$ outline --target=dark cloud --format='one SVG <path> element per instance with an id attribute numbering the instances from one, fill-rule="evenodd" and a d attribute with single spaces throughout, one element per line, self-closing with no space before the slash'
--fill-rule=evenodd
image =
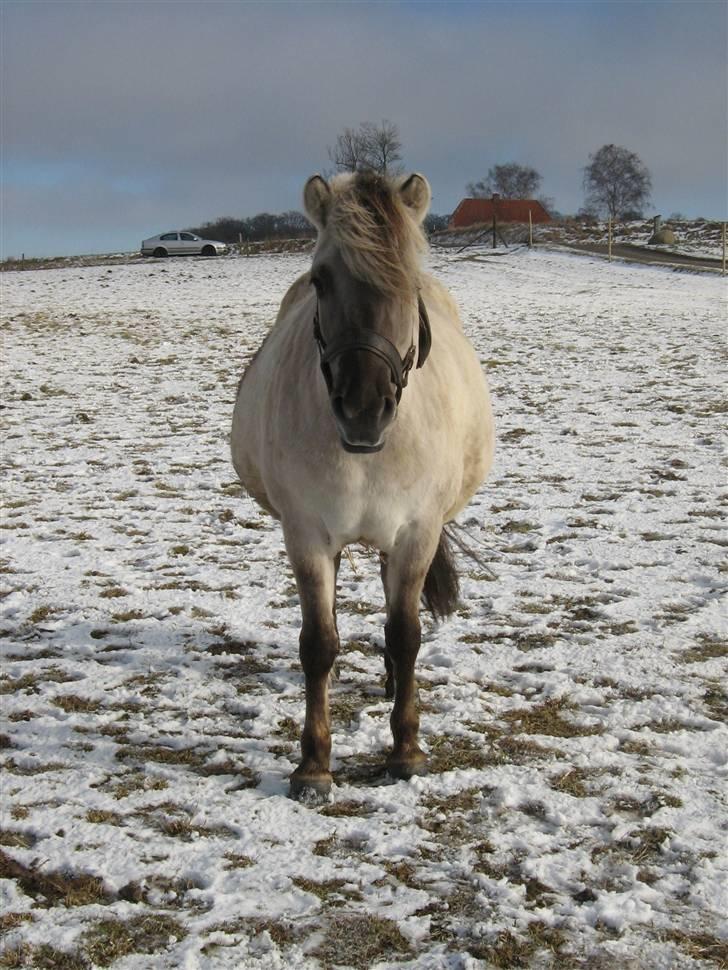
<path id="1" fill-rule="evenodd" d="M 456 3 L 212 3 L 6 3 L 4 9 L 4 253 L 135 247 L 143 234 L 222 215 L 282 210 L 300 206 L 300 186 L 307 175 L 328 165 L 326 149 L 343 126 L 387 117 L 400 125 L 407 165 L 425 172 L 432 181 L 436 211 L 451 212 L 470 181 L 482 176 L 493 163 L 512 159 L 535 166 L 544 176 L 543 190 L 566 212 L 582 204 L 581 171 L 590 153 L 608 141 L 636 150 L 653 173 L 655 208 L 725 217 L 726 125 L 726 6 L 710 2 L 460 4 Z"/>

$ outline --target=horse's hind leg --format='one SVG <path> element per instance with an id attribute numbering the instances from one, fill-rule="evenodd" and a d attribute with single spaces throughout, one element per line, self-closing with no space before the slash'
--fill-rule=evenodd
<path id="1" fill-rule="evenodd" d="M 335 561 L 324 551 L 312 552 L 310 547 L 300 554 L 287 535 L 287 546 L 296 579 L 301 604 L 302 626 L 300 637 L 300 657 L 305 677 L 306 703 L 305 721 L 301 739 L 301 763 L 291 776 L 290 785 L 291 795 L 295 797 L 307 789 L 321 795 L 327 794 L 331 786 L 332 778 L 329 765 L 331 744 L 328 705 L 328 689 L 329 675 L 338 650 L 339 641 L 334 614 L 335 580 Z"/>
<path id="2" fill-rule="evenodd" d="M 401 542 L 389 556 L 383 576 L 387 597 L 387 618 L 385 633 L 387 672 L 392 671 L 394 679 L 394 703 L 390 721 L 393 737 L 393 749 L 387 760 L 388 772 L 395 777 L 406 778 L 427 771 L 427 757 L 418 745 L 419 719 L 418 694 L 415 676 L 415 664 L 421 641 L 421 630 L 419 616 L 420 599 L 425 577 L 437 544 L 437 536 L 429 543 L 420 536 L 417 541 Z"/>

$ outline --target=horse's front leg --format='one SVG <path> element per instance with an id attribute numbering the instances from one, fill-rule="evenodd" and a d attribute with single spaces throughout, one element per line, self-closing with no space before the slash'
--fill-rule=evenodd
<path id="1" fill-rule="evenodd" d="M 287 545 L 298 588 L 302 617 L 302 627 L 300 635 L 300 656 L 305 678 L 306 708 L 304 726 L 301 739 L 301 762 L 290 778 L 290 793 L 295 798 L 308 788 L 319 795 L 327 795 L 331 786 L 330 757 L 331 743 L 328 704 L 329 675 L 339 648 L 339 641 L 334 612 L 336 575 L 336 562 L 325 550 L 299 552 L 287 536 Z"/>
<path id="2" fill-rule="evenodd" d="M 419 615 L 420 599 L 426 574 L 437 544 L 437 538 L 432 542 L 422 542 L 421 536 L 418 541 L 402 542 L 389 554 L 383 575 L 387 601 L 387 620 L 385 628 L 387 687 L 394 681 L 394 703 L 390 721 L 393 737 L 393 749 L 387 760 L 388 771 L 393 777 L 404 778 L 427 771 L 427 757 L 418 744 L 419 719 L 418 691 L 415 678 L 415 665 L 421 642 L 421 629 Z"/>

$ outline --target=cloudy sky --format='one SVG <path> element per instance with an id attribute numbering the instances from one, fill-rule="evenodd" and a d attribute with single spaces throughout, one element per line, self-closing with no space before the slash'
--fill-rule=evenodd
<path id="1" fill-rule="evenodd" d="M 493 164 L 511 160 L 536 167 L 543 176 L 542 190 L 564 212 L 574 212 L 583 204 L 582 171 L 590 153 L 609 141 L 636 151 L 653 176 L 652 211 L 726 219 L 727 5 L 721 0 L 509 0 L 505 2 L 305 2 L 257 2 L 177 0 L 2 0 L 2 257 L 135 250 L 144 236 L 225 216 L 300 208 L 301 187 L 307 175 L 330 166 L 327 150 L 343 127 L 388 118 L 400 127 L 406 168 L 426 173 L 433 187 L 433 211 L 449 214 L 465 192 L 466 183 L 482 177 Z"/>

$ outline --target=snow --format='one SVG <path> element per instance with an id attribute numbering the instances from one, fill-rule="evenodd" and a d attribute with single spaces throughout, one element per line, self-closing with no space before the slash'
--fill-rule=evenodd
<path id="1" fill-rule="evenodd" d="M 35 965 L 44 945 L 102 965 L 93 942 L 109 921 L 164 913 L 183 929 L 129 944 L 112 965 L 124 968 L 383 966 L 473 968 L 488 965 L 686 967 L 716 966 L 728 947 L 726 622 L 724 377 L 726 290 L 722 279 L 556 253 L 522 251 L 490 260 L 485 253 L 432 253 L 432 270 L 454 293 L 492 385 L 499 434 L 495 468 L 459 523 L 490 569 L 462 557 L 462 607 L 438 628 L 427 621 L 419 663 L 423 739 L 435 769 L 427 777 L 389 784 L 380 769 L 390 737 L 383 687 L 383 598 L 373 555 L 356 547 L 342 565 L 338 598 L 342 651 L 332 692 L 335 787 L 332 805 L 311 807 L 286 797 L 303 713 L 296 595 L 278 527 L 239 492 L 229 460 L 227 438 L 237 379 L 268 329 L 285 288 L 308 264 L 302 255 L 157 262 L 1 274 L 6 389 L 2 542 L 2 806 L 0 834 L 4 855 L 41 874 L 98 875 L 103 892 L 89 901 L 47 899 L 0 869 L 1 947 Z"/>

